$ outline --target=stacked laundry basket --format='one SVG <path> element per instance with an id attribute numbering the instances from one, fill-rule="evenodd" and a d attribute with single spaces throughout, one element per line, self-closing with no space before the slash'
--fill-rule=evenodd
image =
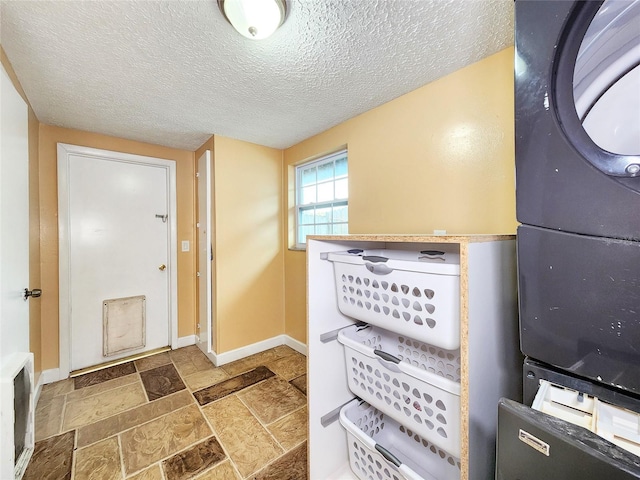
<path id="1" fill-rule="evenodd" d="M 340 412 L 340 422 L 347 431 L 350 467 L 361 480 L 398 479 L 452 480 L 460 478 L 460 269 L 459 254 L 455 251 L 431 250 L 414 251 L 381 249 L 377 250 L 353 250 L 329 253 L 327 260 L 333 262 L 338 307 L 341 313 L 361 322 L 339 331 L 338 340 L 344 346 L 346 373 L 349 388 L 358 400 L 345 405 Z"/>

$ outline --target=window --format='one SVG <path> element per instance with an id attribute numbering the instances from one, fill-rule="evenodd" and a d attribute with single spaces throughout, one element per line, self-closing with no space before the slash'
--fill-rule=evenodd
<path id="1" fill-rule="evenodd" d="M 348 180 L 347 151 L 343 150 L 296 167 L 296 247 L 304 249 L 307 235 L 342 234 L 348 233 Z"/>

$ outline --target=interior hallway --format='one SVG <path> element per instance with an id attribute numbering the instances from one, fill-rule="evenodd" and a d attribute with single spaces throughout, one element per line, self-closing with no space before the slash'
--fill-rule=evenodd
<path id="1" fill-rule="evenodd" d="M 306 357 L 287 346 L 280 346 L 216 368 L 196 346 L 189 346 L 44 386 L 36 409 L 36 441 L 35 452 L 24 476 L 24 480 L 114 480 L 118 479 L 159 480 L 305 479 L 307 470 Z"/>

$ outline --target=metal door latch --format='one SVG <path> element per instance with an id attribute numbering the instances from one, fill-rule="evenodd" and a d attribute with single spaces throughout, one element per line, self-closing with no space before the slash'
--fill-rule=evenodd
<path id="1" fill-rule="evenodd" d="M 156 213 L 155 218 L 159 218 L 162 219 L 163 223 L 166 223 L 168 218 L 168 213 L 167 215 L 157 214 Z"/>
<path id="2" fill-rule="evenodd" d="M 42 293 L 42 289 L 36 289 L 30 290 L 27 288 L 25 288 L 23 294 L 23 299 L 26 301 L 30 297 L 36 298 L 40 297 Z"/>

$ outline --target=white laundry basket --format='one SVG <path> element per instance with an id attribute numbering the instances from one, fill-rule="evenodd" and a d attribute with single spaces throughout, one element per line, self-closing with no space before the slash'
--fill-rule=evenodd
<path id="1" fill-rule="evenodd" d="M 460 351 L 447 351 L 381 328 L 368 325 L 355 325 L 341 330 L 337 338 L 345 347 L 345 360 L 349 388 L 353 393 L 412 430 L 423 438 L 456 457 L 460 457 Z"/>
<path id="2" fill-rule="evenodd" d="M 341 408 L 340 421 L 347 433 L 350 468 L 362 480 L 460 480 L 460 461 L 435 446 L 365 402 L 354 401 Z"/>
<path id="3" fill-rule="evenodd" d="M 456 349 L 460 346 L 459 256 L 457 252 L 438 250 L 408 251 L 383 249 L 379 250 L 355 250 L 345 252 L 332 252 L 327 254 L 327 259 L 333 262 L 337 293 L 338 307 L 343 314 L 411 337 L 448 350 Z"/>

